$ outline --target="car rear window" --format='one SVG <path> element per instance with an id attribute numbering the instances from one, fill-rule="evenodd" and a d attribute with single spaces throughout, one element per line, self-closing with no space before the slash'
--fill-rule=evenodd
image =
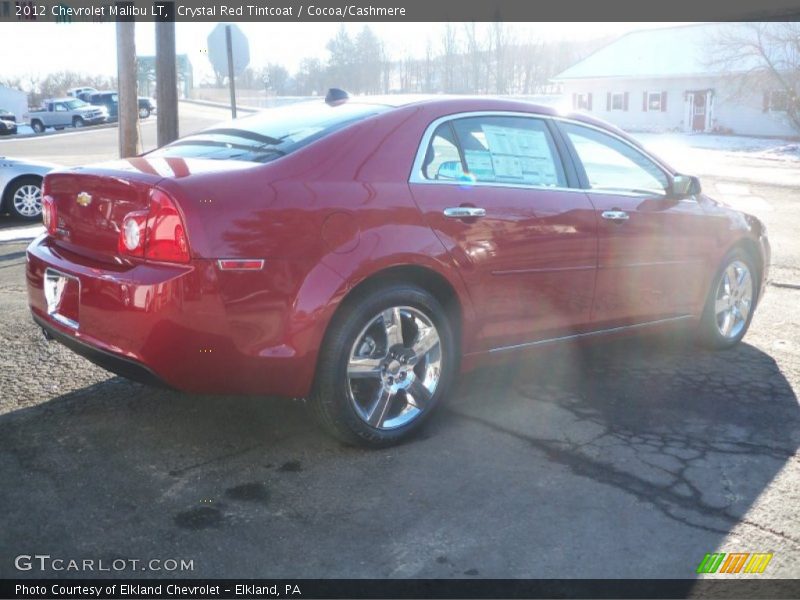
<path id="1" fill-rule="evenodd" d="M 269 162 L 299 149 L 335 131 L 391 109 L 388 105 L 349 103 L 337 106 L 329 106 L 320 100 L 289 105 L 263 111 L 255 115 L 231 121 L 180 139 L 148 154 L 149 157 L 168 157 L 199 158 L 256 162 Z"/>

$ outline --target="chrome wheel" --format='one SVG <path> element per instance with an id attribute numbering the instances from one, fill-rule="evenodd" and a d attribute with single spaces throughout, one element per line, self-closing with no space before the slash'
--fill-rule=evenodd
<path id="1" fill-rule="evenodd" d="M 372 318 L 356 338 L 350 353 L 347 368 L 348 395 L 352 406 L 359 417 L 371 427 L 381 430 L 390 430 L 404 426 L 419 417 L 429 406 L 441 378 L 442 360 L 442 346 L 438 330 L 429 317 L 418 309 L 406 306 L 388 308 Z"/>
<path id="2" fill-rule="evenodd" d="M 740 335 L 745 327 L 752 307 L 753 293 L 753 282 L 749 267 L 743 262 L 738 259 L 729 264 L 721 276 L 715 296 L 714 312 L 718 331 L 725 339 L 733 339 Z"/>
<path id="3" fill-rule="evenodd" d="M 19 187 L 13 195 L 12 200 L 15 212 L 22 217 L 31 218 L 35 217 L 41 214 L 42 210 L 42 195 L 40 186 L 32 184 L 26 184 Z"/>

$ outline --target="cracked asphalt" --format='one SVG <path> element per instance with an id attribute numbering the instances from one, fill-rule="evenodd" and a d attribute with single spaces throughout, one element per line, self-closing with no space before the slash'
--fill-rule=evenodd
<path id="1" fill-rule="evenodd" d="M 19 572 L 13 567 L 16 555 L 40 553 L 67 559 L 193 559 L 192 573 L 132 572 L 125 576 L 257 577 L 584 578 L 687 578 L 708 552 L 774 552 L 774 557 L 762 577 L 793 578 L 800 575 L 800 405 L 800 235 L 800 208 L 797 188 L 752 183 L 738 199 L 762 198 L 755 211 L 767 222 L 775 253 L 770 286 L 743 344 L 726 352 L 709 352 L 692 346 L 688 331 L 543 350 L 517 362 L 464 375 L 446 406 L 415 441 L 389 450 L 368 451 L 341 446 L 314 427 L 301 403 L 278 399 L 199 396 L 151 389 L 108 374 L 55 343 L 46 342 L 29 318 L 24 287 L 24 244 L 0 244 L 0 478 L 0 577 L 79 576 L 73 573 Z M 722 179 L 706 178 L 703 182 L 714 196 L 714 186 L 730 191 Z"/>

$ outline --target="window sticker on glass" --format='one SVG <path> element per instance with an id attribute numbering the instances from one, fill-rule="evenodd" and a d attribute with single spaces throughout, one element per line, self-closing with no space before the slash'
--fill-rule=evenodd
<path id="1" fill-rule="evenodd" d="M 494 169 L 494 173 L 498 181 L 520 182 L 532 185 L 558 186 L 558 179 L 555 168 L 555 163 L 544 131 L 488 125 L 483 125 L 482 129 L 486 139 Z"/>
<path id="2" fill-rule="evenodd" d="M 520 159 L 515 156 L 509 156 L 496 154 L 492 156 L 492 160 L 494 167 L 495 176 L 500 179 L 506 179 L 523 180 L 523 171 Z"/>
<path id="3" fill-rule="evenodd" d="M 490 152 L 479 150 L 464 150 L 464 156 L 468 171 L 479 181 L 495 181 L 495 170 Z"/>

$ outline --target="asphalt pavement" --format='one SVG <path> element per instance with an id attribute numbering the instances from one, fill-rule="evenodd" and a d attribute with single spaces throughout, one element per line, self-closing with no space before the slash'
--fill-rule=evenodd
<path id="1" fill-rule="evenodd" d="M 108 160 L 118 155 L 118 127 L 102 127 L 77 130 L 70 128 L 51 135 L 16 138 L 0 138 L 0 156 L 21 157 L 49 162 L 65 166 L 74 166 Z M 185 102 L 180 102 L 179 107 L 179 134 L 185 135 L 205 128 L 230 118 L 230 111 L 222 108 Z M 141 152 L 154 149 L 157 145 L 156 114 L 139 121 L 140 147 Z"/>
<path id="2" fill-rule="evenodd" d="M 341 446 L 314 427 L 302 402 L 269 398 L 205 396 L 151 389 L 108 374 L 57 344 L 46 342 L 29 318 L 24 283 L 24 243 L 0 242 L 0 477 L 0 577 L 83 576 L 88 573 L 17 571 L 15 556 L 38 553 L 69 559 L 181 559 L 194 561 L 192 572 L 130 571 L 128 577 L 190 576 L 195 577 L 691 578 L 706 552 L 766 552 L 775 554 L 762 577 L 798 577 L 800 554 L 800 405 L 800 252 L 798 188 L 753 183 L 733 188 L 722 178 L 705 178 L 706 189 L 744 204 L 766 220 L 775 250 L 772 280 L 745 341 L 735 349 L 715 353 L 694 347 L 688 331 L 540 351 L 509 365 L 482 369 L 462 377 L 449 401 L 415 441 L 388 450 L 370 451 Z M 81 134 L 79 147 L 65 135 L 17 142 L 22 150 L 56 158 L 69 146 L 90 157 L 109 153 L 105 130 Z"/>

